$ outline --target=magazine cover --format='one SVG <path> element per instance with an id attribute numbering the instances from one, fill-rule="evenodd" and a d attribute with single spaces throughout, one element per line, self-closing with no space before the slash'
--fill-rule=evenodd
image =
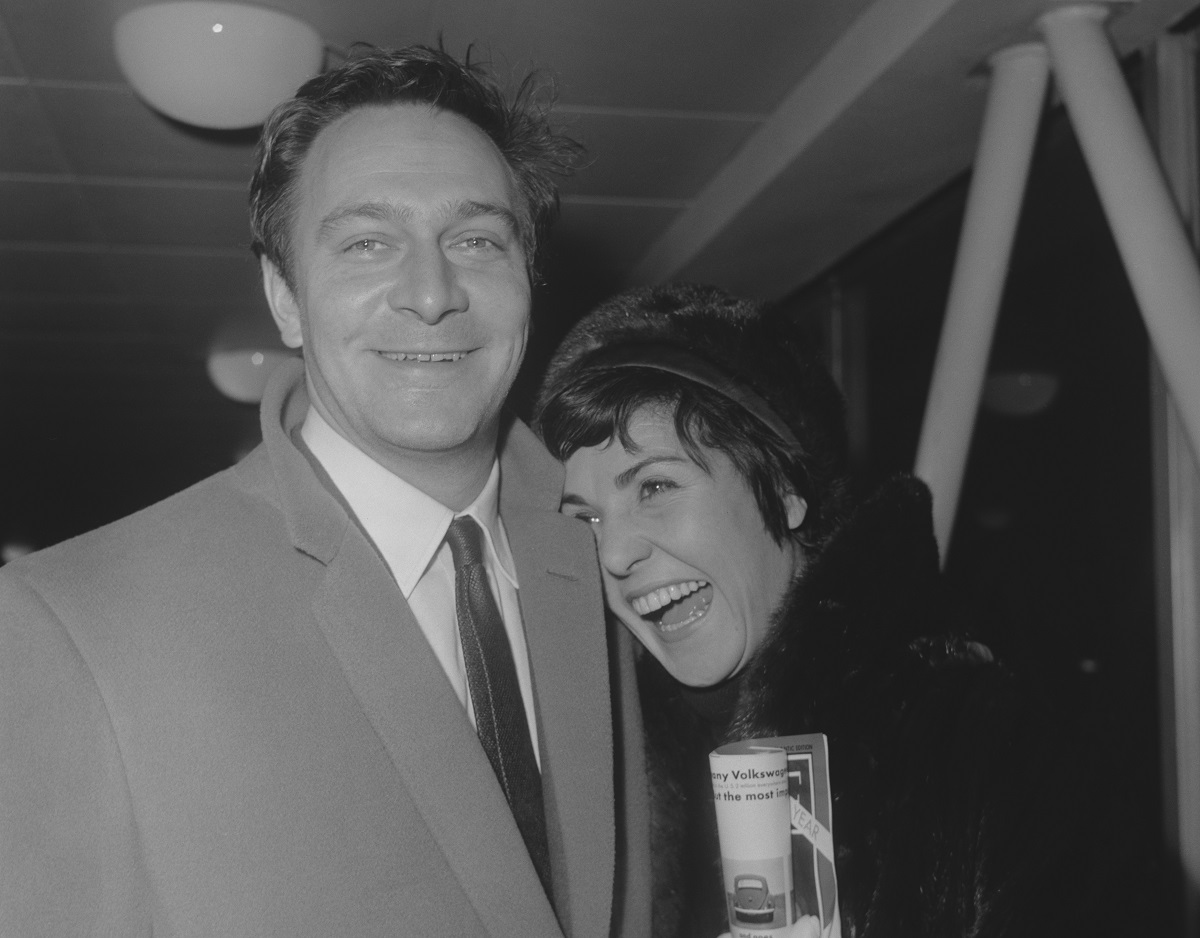
<path id="1" fill-rule="evenodd" d="M 723 865 L 741 872 L 725 873 L 731 933 L 761 936 L 800 916 L 817 916 L 823 931 L 835 921 L 837 894 L 832 807 L 829 779 L 828 743 L 824 733 L 746 740 L 719 748 L 710 756 Z M 790 828 L 790 874 L 784 887 L 771 887 L 771 878 L 745 868 L 748 851 L 743 840 L 726 848 L 729 827 L 748 812 L 757 812 L 756 824 L 776 824 L 778 801 L 756 795 L 747 801 L 734 799 L 739 792 L 770 791 L 778 766 L 786 772 L 787 818 L 783 823 Z M 734 767 L 728 760 L 723 769 L 718 758 L 755 756 L 767 760 L 780 758 L 767 754 L 783 752 L 784 762 L 763 762 L 768 768 Z M 780 901 L 780 888 L 791 891 L 793 907 L 778 915 L 759 911 L 755 922 L 755 910 Z M 764 837 L 758 853 L 780 853 L 773 837 Z"/>
<path id="2" fill-rule="evenodd" d="M 783 934 L 795 920 L 790 823 L 790 805 L 787 754 L 780 748 L 757 745 L 752 742 L 726 745 L 709 754 L 728 919 L 732 938 L 760 938 Z"/>

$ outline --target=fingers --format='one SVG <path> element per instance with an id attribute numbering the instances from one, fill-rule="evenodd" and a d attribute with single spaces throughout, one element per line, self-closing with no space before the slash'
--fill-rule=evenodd
<path id="1" fill-rule="evenodd" d="M 821 938 L 820 920 L 814 916 L 801 916 L 793 926 L 791 938 Z"/>

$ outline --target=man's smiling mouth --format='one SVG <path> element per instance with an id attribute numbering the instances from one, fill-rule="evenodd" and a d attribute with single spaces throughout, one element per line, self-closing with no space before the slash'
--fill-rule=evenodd
<path id="1" fill-rule="evenodd" d="M 463 351 L 441 352 L 424 353 L 394 352 L 379 351 L 378 354 L 390 360 L 401 362 L 457 362 L 467 357 L 468 352 Z"/>
<path id="2" fill-rule="evenodd" d="M 630 600 L 630 605 L 636 613 L 654 625 L 659 632 L 665 635 L 675 632 L 699 620 L 708 613 L 712 600 L 712 587 L 705 580 L 689 580 L 658 588 Z"/>

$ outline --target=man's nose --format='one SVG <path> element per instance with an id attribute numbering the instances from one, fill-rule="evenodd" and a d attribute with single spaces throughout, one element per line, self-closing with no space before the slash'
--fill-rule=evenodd
<path id="1" fill-rule="evenodd" d="M 459 280 L 459 271 L 437 244 L 413 245 L 398 264 L 395 280 L 388 293 L 388 304 L 396 311 L 410 311 L 427 323 L 436 323 L 448 314 L 466 309 L 468 302 L 467 295 Z"/>
<path id="2" fill-rule="evenodd" d="M 634 525 L 618 519 L 604 521 L 597 529 L 597 548 L 600 561 L 604 569 L 613 576 L 624 577 L 631 573 L 638 564 L 650 555 L 652 548 L 650 543 Z"/>

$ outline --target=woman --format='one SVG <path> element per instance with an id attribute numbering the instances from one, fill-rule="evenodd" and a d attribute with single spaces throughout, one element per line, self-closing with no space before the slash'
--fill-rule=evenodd
<path id="1" fill-rule="evenodd" d="M 1109 892 L 1114 834 L 1092 813 L 1119 802 L 1097 747 L 1050 701 L 993 661 L 987 650 L 952 625 L 942 606 L 928 490 L 913 478 L 899 477 L 850 510 L 841 399 L 828 373 L 756 305 L 703 286 L 673 285 L 632 291 L 603 305 L 571 330 L 552 361 L 537 404 L 536 424 L 549 448 L 567 465 L 563 509 L 595 529 L 608 609 L 645 647 L 639 670 L 654 806 L 656 938 L 709 936 L 726 927 L 706 754 L 724 740 L 820 731 L 829 737 L 842 935 L 1011 935 L 1104 933 L 1116 921 L 1124 934 L 1138 896 L 1130 875 Z"/>

